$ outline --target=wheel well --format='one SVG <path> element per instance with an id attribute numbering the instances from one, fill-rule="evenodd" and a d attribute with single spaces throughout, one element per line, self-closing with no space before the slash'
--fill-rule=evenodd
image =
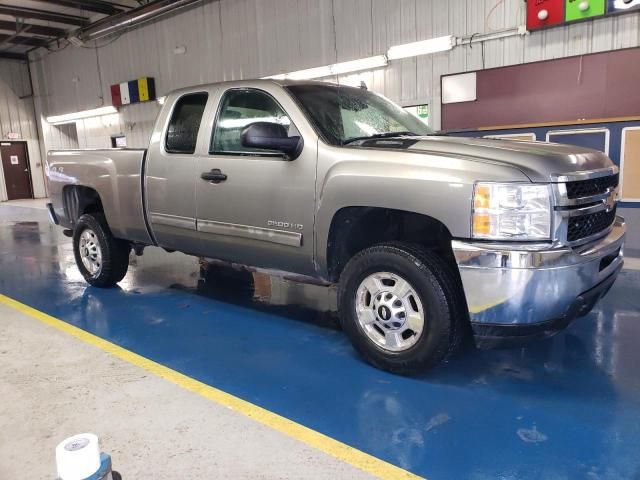
<path id="1" fill-rule="evenodd" d="M 380 243 L 392 241 L 400 241 L 412 243 L 437 251 L 445 261 L 455 262 L 451 246 L 451 234 L 444 224 L 429 216 L 407 211 L 374 207 L 347 207 L 338 211 L 332 220 L 327 247 L 328 273 L 331 281 L 337 281 L 348 260 L 361 250 Z"/>
<path id="2" fill-rule="evenodd" d="M 104 212 L 102 202 L 98 193 L 93 188 L 82 186 L 66 186 L 63 190 L 63 200 L 65 215 L 74 226 L 81 215 L 88 213 Z"/>

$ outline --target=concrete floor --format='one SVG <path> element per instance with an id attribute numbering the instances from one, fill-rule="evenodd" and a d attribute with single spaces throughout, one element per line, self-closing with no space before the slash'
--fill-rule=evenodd
<path id="1" fill-rule="evenodd" d="M 590 314 L 556 337 L 518 349 L 481 352 L 470 350 L 422 377 L 403 378 L 375 370 L 360 360 L 335 324 L 333 290 L 215 268 L 200 272 L 195 259 L 150 248 L 142 258 L 133 258 L 129 273 L 118 289 L 98 290 L 85 285 L 74 265 L 69 240 L 47 223 L 45 211 L 15 207 L 0 207 L 0 292 L 180 372 L 263 407 L 398 466 L 431 479 L 636 479 L 640 477 L 640 377 L 636 368 L 640 360 L 640 272 L 626 269 L 605 299 Z M 114 455 L 114 465 L 128 478 L 166 478 L 147 474 L 147 469 L 163 470 L 168 456 L 182 479 L 186 468 L 201 468 L 225 478 L 358 478 L 360 472 L 187 392 L 104 356 L 106 364 L 92 364 L 106 354 L 41 326 L 32 318 L 14 317 L 0 309 L 1 333 L 13 350 L 0 347 L 3 408 L 0 418 L 0 479 L 14 465 L 29 461 L 27 446 L 34 446 L 52 465 L 53 447 L 62 437 L 88 429 L 104 438 L 104 449 Z M 194 426 L 181 433 L 182 423 Z M 209 448 L 198 447 L 201 439 Z"/>
<path id="2" fill-rule="evenodd" d="M 122 474 L 124 479 L 276 479 L 373 478 L 351 466 L 243 416 L 95 348 L 0 304 L 0 362 L 0 478 L 5 480 L 22 478 L 51 480 L 56 476 L 54 448 L 63 439 L 73 434 L 90 431 L 99 434 L 102 450 L 112 455 L 114 469 Z"/>
<path id="3" fill-rule="evenodd" d="M 39 209 L 46 209 L 46 203 L 50 200 L 47 198 L 40 198 L 38 199 L 31 199 L 13 200 L 5 202 L 0 203 L 0 206 L 4 206 L 23 207 Z"/>

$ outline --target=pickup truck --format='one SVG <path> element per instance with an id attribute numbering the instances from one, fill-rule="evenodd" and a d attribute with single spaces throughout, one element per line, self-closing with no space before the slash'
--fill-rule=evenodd
<path id="1" fill-rule="evenodd" d="M 132 248 L 140 255 L 146 245 L 252 267 L 287 272 L 337 286 L 340 323 L 358 352 L 373 365 L 401 374 L 431 368 L 449 356 L 469 334 L 481 348 L 517 343 L 530 338 L 550 336 L 589 311 L 610 288 L 623 265 L 624 220 L 616 214 L 619 170 L 603 152 L 578 147 L 538 142 L 459 138 L 435 134 L 423 122 L 387 99 L 363 88 L 311 81 L 259 80 L 218 83 L 170 92 L 158 116 L 148 149 L 50 151 L 47 160 L 52 220 L 72 236 L 77 266 L 89 285 L 111 287 L 124 278 Z"/>

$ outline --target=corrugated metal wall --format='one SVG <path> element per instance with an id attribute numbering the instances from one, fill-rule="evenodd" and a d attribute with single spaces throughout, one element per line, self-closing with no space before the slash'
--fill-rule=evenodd
<path id="1" fill-rule="evenodd" d="M 0 138 L 6 138 L 9 133 L 18 133 L 21 139 L 34 139 L 38 138 L 29 78 L 28 65 L 24 62 L 8 60 L 0 60 Z"/>
<path id="2" fill-rule="evenodd" d="M 46 192 L 43 166 L 42 166 L 38 131 L 27 62 L 0 59 L 0 140 L 6 139 L 9 133 L 18 134 L 19 140 L 26 141 L 28 151 L 34 197 L 39 198 L 46 196 Z M 4 175 L 0 164 L 0 201 L 5 201 L 7 197 L 4 182 Z"/>
<path id="3" fill-rule="evenodd" d="M 177 87 L 224 80 L 258 77 L 384 53 L 392 45 L 450 34 L 462 36 L 514 27 L 524 23 L 525 3 L 521 0 L 207 0 L 201 5 L 135 29 L 116 39 L 99 41 L 106 46 L 98 49 L 69 46 L 56 53 L 34 52 L 32 62 L 40 111 L 47 115 L 87 109 L 110 103 L 109 85 L 143 76 L 155 76 L 159 96 Z M 621 48 L 640 46 L 640 14 L 631 14 L 535 33 L 526 37 L 513 37 L 454 49 L 450 52 L 392 62 L 388 67 L 360 75 L 371 88 L 405 105 L 427 103 L 431 106 L 431 125 L 440 127 L 440 75 Z M 126 133 L 129 146 L 144 146 L 148 140 L 158 108 L 155 104 L 124 106 L 119 115 L 78 123 L 79 146 L 109 146 L 109 134 Z M 56 148 L 53 137 L 45 133 L 46 148 Z M 175 46 L 186 46 L 186 54 L 174 55 Z"/>

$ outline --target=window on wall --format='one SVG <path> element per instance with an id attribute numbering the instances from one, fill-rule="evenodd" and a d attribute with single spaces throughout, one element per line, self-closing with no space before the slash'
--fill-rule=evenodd
<path id="1" fill-rule="evenodd" d="M 166 137 L 165 146 L 166 151 L 170 153 L 193 154 L 195 151 L 198 133 L 201 121 L 208 97 L 208 93 L 197 93 L 186 95 L 180 98 L 175 105 L 169 124 Z"/>
<path id="2" fill-rule="evenodd" d="M 241 132 L 247 126 L 256 122 L 268 122 L 277 123 L 283 126 L 290 137 L 299 135 L 298 131 L 280 105 L 268 93 L 255 89 L 234 89 L 226 92 L 222 100 L 211 143 L 210 152 L 216 154 L 267 154 L 272 153 L 280 155 L 277 151 L 246 147 L 241 144 Z"/>

